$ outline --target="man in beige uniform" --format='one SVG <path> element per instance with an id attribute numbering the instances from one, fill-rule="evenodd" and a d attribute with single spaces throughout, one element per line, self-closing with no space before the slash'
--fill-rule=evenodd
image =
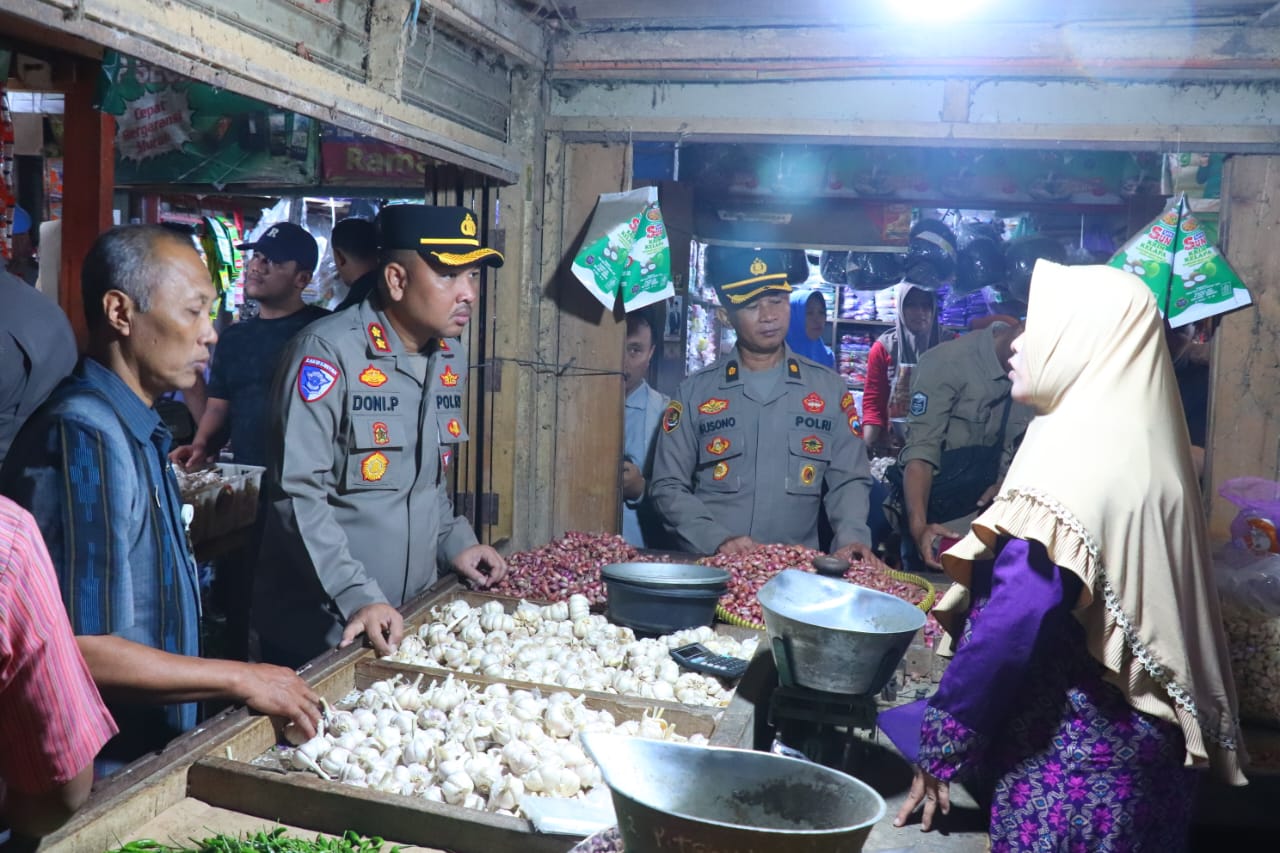
<path id="1" fill-rule="evenodd" d="M 832 548 L 843 556 L 874 561 L 867 520 L 871 476 L 865 447 L 854 431 L 857 422 L 853 398 L 841 378 L 831 370 L 793 353 L 785 344 L 790 311 L 784 252 L 711 246 L 706 257 L 706 274 L 739 335 L 734 354 L 686 378 L 663 415 L 650 486 L 650 500 L 682 548 L 698 553 L 740 553 L 759 543 L 798 543 L 817 548 L 819 505 L 825 505 L 834 533 Z"/>
<path id="2" fill-rule="evenodd" d="M 938 570 L 937 547 L 941 538 L 958 538 L 967 525 L 995 494 L 1034 412 L 1028 407 L 1011 399 L 1008 375 L 1011 342 L 1021 333 L 1022 324 L 1010 317 L 930 349 L 921 358 L 914 374 L 906 443 L 898 459 L 903 471 L 903 488 L 909 538 L 904 537 L 904 554 L 912 564 L 917 556 L 926 565 Z M 934 478 L 943 463 L 945 451 L 979 446 L 995 447 L 1003 430 L 1003 449 L 990 483 L 971 511 L 952 518 L 931 518 L 928 509 Z"/>
<path id="3" fill-rule="evenodd" d="M 470 318 L 482 265 L 500 266 L 502 255 L 479 244 L 475 214 L 463 207 L 387 206 L 377 218 L 382 271 L 374 293 L 359 305 L 312 323 L 290 343 L 277 384 L 269 459 L 269 502 L 252 615 L 265 659 L 296 666 L 333 646 L 347 645 L 363 632 L 382 655 L 398 644 L 404 626 L 397 607 L 437 579 L 437 560 L 481 588 L 503 576 L 506 564 L 493 548 L 479 544 L 465 519 L 454 516 L 445 477 L 457 445 L 468 437 L 461 416 L 468 361 L 457 338 Z"/>

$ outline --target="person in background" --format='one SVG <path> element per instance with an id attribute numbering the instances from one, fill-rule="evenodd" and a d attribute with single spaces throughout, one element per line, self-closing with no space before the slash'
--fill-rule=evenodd
<path id="1" fill-rule="evenodd" d="M 59 595 L 57 579 L 39 529 L 31 515 L 7 498 L 0 497 L 0 636 L 0 794 L 0 821 L 22 837 L 34 838 L 48 834 L 66 822 L 88 797 L 93 778 L 93 758 L 117 730 L 81 655 Z"/>
<path id="2" fill-rule="evenodd" d="M 668 530 L 683 549 L 697 553 L 741 554 L 758 544 L 795 543 L 819 547 L 819 509 L 824 505 L 834 533 L 833 552 L 880 566 L 869 545 L 868 500 L 872 478 L 865 449 L 857 433 L 853 396 L 835 372 L 793 353 L 785 343 L 790 314 L 785 259 L 780 252 L 710 246 L 706 256 L 706 280 L 713 285 L 738 337 L 731 355 L 687 377 L 663 414 L 649 496 Z"/>
<path id="3" fill-rule="evenodd" d="M 56 303 L 19 278 L 0 269 L 0 374 L 0 465 L 4 461 L 11 443 L 21 426 L 57 385 L 75 367 L 77 350 L 76 340 L 65 315 Z"/>
<path id="4" fill-rule="evenodd" d="M 331 236 L 331 246 L 335 267 L 340 278 L 348 288 L 347 294 L 335 310 L 342 310 L 362 302 L 376 287 L 379 272 L 377 235 L 374 223 L 360 218 L 348 218 L 339 222 L 334 226 Z"/>
<path id="5" fill-rule="evenodd" d="M 790 322 L 787 335 L 787 344 L 794 353 L 830 368 L 835 369 L 835 358 L 832 350 L 823 339 L 825 333 L 827 313 L 825 297 L 819 290 L 795 290 L 790 297 Z"/>
<path id="6" fill-rule="evenodd" d="M 646 496 L 647 476 L 652 472 L 652 453 L 662 413 L 668 402 L 666 397 L 648 385 L 646 378 L 658 338 L 651 312 L 642 309 L 628 314 L 623 360 L 624 399 L 624 458 L 622 464 L 622 489 L 624 502 L 622 510 L 622 535 L 627 542 L 638 548 L 659 546 L 660 530 Z"/>
<path id="7" fill-rule="evenodd" d="M 940 570 L 936 555 L 941 540 L 960 536 L 952 530 L 962 530 L 994 496 L 1033 415 L 1032 409 L 1010 397 L 1009 362 L 1012 341 L 1022 332 L 1021 322 L 1008 316 L 988 319 L 989 325 L 926 351 L 913 375 L 906 440 L 898 461 L 902 469 L 903 529 L 903 556 L 908 571 L 924 567 Z M 972 505 L 947 509 L 937 508 L 933 486 L 941 478 L 980 478 L 980 495 Z"/>
<path id="8" fill-rule="evenodd" d="M 238 249 L 253 251 L 245 267 L 245 296 L 258 301 L 258 316 L 232 325 L 223 332 L 211 367 L 207 405 L 192 444 L 175 448 L 170 458 L 188 470 L 197 469 L 216 459 L 223 442 L 229 437 L 237 464 L 266 466 L 267 423 L 272 383 L 284 348 L 299 331 L 313 321 L 330 313 L 322 308 L 304 304 L 301 293 L 310 282 L 319 256 L 315 239 L 300 226 L 286 222 L 271 226 L 256 242 L 238 245 Z"/>
<path id="9" fill-rule="evenodd" d="M 57 573 L 64 604 L 83 656 L 121 731 L 99 754 L 99 772 L 111 772 L 195 726 L 198 700 L 227 699 L 293 722 L 310 737 L 320 719 L 319 697 L 292 671 L 278 667 L 200 658 L 198 585 L 196 568 L 181 518 L 181 498 L 168 456 L 171 437 L 152 406 L 165 391 L 191 386 L 217 340 L 209 316 L 215 291 L 205 266 L 187 238 L 157 226 L 133 225 L 114 228 L 96 239 L 83 264 L 81 287 L 90 341 L 84 358 L 21 429 L 0 472 L 0 491 L 30 511 L 38 523 Z"/>
<path id="10" fill-rule="evenodd" d="M 459 444 L 468 438 L 461 419 L 469 362 L 460 340 L 479 294 L 482 265 L 501 266 L 502 254 L 479 243 L 477 216 L 466 208 L 402 204 L 384 207 L 377 220 L 382 266 L 376 290 L 363 302 L 311 324 L 288 346 L 272 412 L 266 525 L 259 559 L 252 616 L 264 659 L 297 665 L 335 647 L 346 647 L 363 633 L 380 656 L 389 653 L 403 636 L 403 620 L 397 608 L 436 580 L 438 565 L 450 567 L 463 579 L 480 589 L 504 577 L 507 566 L 495 549 L 478 543 L 467 519 L 455 516 L 448 492 L 448 467 Z"/>
<path id="11" fill-rule="evenodd" d="M 22 207 L 15 207 L 12 226 L 12 256 L 7 265 L 7 272 L 30 285 L 35 285 L 38 276 L 39 266 L 35 256 L 35 248 L 32 238 L 33 224 L 30 216 Z"/>
<path id="12" fill-rule="evenodd" d="M 271 389 L 285 346 L 305 326 L 330 312 L 304 303 L 301 295 L 310 281 L 319 256 L 315 239 L 301 227 L 287 222 L 271 226 L 257 241 L 237 247 L 252 252 L 245 269 L 245 295 L 259 303 L 257 316 L 232 325 L 223 332 L 212 363 L 207 405 L 192 443 L 175 449 L 169 457 L 190 472 L 216 460 L 222 443 L 229 437 L 236 464 L 265 467 Z M 249 660 L 249 614 L 253 588 L 252 571 L 257 558 L 261 512 L 246 545 L 218 561 L 213 591 L 215 600 L 225 615 L 225 656 L 239 660 Z"/>
<path id="13" fill-rule="evenodd" d="M 949 808 L 949 785 L 978 773 L 996 778 L 989 825 L 992 851 L 1123 850 L 1186 851 L 1198 776 L 1207 768 L 1227 784 L 1242 785 L 1243 745 L 1207 532 L 1159 313 L 1149 289 L 1132 274 L 1104 266 L 1062 266 L 1041 260 L 1035 268 L 1025 333 L 1012 344 L 1012 394 L 1037 412 L 997 498 L 941 560 L 954 583 L 935 614 L 959 645 L 924 713 L 915 780 L 895 826 L 923 804 L 923 829 Z"/>
<path id="14" fill-rule="evenodd" d="M 909 282 L 897 284 L 895 296 L 897 311 L 894 328 L 887 331 L 872 345 L 868 357 L 867 375 L 862 403 L 864 441 L 874 454 L 881 455 L 895 452 L 901 448 L 903 440 L 902 432 L 895 432 L 893 420 L 894 398 L 909 400 L 910 373 L 925 352 L 942 342 L 954 338 L 954 334 L 942 332 L 938 320 L 936 293 Z M 899 367 L 906 365 L 909 369 L 900 372 Z M 906 417 L 905 410 L 896 417 Z"/>

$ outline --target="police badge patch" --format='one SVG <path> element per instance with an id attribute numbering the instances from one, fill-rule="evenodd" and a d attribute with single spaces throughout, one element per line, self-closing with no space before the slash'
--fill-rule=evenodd
<path id="1" fill-rule="evenodd" d="M 672 401 L 668 406 L 664 413 L 662 421 L 662 428 L 665 432 L 670 433 L 678 427 L 680 422 L 683 409 L 682 404 L 676 401 Z"/>
<path id="2" fill-rule="evenodd" d="M 299 395 L 304 402 L 311 403 L 317 401 L 327 394 L 336 382 L 340 374 L 338 368 L 327 361 L 315 357 L 307 356 L 303 358 L 298 374 L 297 383 Z"/>
<path id="3" fill-rule="evenodd" d="M 916 392 L 911 399 L 909 412 L 913 416 L 919 416 L 925 414 L 927 410 L 928 400 L 927 395 L 922 392 Z"/>

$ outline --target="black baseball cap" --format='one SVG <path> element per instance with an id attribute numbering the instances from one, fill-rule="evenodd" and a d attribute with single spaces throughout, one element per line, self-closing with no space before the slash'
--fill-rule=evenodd
<path id="1" fill-rule="evenodd" d="M 496 250 L 482 246 L 479 236 L 479 222 L 474 212 L 466 207 L 456 206 L 443 207 L 414 204 L 398 204 L 384 207 L 378 215 L 376 222 L 379 238 L 379 248 L 383 250 L 413 250 L 426 255 L 447 266 L 467 266 L 478 263 L 500 268 L 504 262 L 503 255 Z"/>
<path id="2" fill-rule="evenodd" d="M 318 260 L 318 246 L 312 235 L 298 225 L 286 222 L 271 225 L 256 241 L 237 245 L 238 249 L 259 252 L 274 262 L 283 263 L 291 260 L 296 261 L 300 270 L 314 273 Z"/>
<path id="3" fill-rule="evenodd" d="M 789 293 L 792 289 L 788 281 L 789 259 L 786 252 L 774 249 L 756 249 L 713 245 L 707 247 L 704 264 L 705 280 L 715 288 L 721 304 L 725 308 L 743 307 L 770 292 Z"/>

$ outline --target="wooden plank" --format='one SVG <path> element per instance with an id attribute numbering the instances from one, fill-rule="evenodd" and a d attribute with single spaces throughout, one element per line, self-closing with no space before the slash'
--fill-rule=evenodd
<path id="1" fill-rule="evenodd" d="M 606 145 L 587 143 L 567 146 L 564 171 L 557 178 L 566 185 L 564 230 L 552 297 L 559 310 L 557 363 L 564 366 L 557 382 L 556 440 L 554 478 L 550 496 L 554 506 L 553 536 L 572 530 L 614 533 L 620 528 L 620 461 L 622 456 L 623 386 L 620 374 L 625 325 L 621 316 L 605 309 L 568 270 L 574 255 L 580 247 L 600 193 L 630 188 L 629 144 Z M 601 371 L 597 376 L 577 371 Z"/>
<path id="2" fill-rule="evenodd" d="M 236 837 L 244 837 L 281 827 L 285 828 L 287 837 L 313 840 L 317 834 L 315 830 L 291 825 L 213 806 L 194 798 L 186 797 L 119 839 L 122 844 L 137 840 L 150 839 L 176 847 L 186 847 L 192 840 L 220 834 Z M 398 845 L 403 853 L 447 853 L 438 848 L 409 845 L 398 839 L 386 838 L 385 852 Z M 335 838 L 337 834 L 325 834 Z"/>
<path id="3" fill-rule="evenodd" d="M 1280 156 L 1239 156 L 1229 158 L 1224 172 L 1221 242 L 1228 260 L 1250 290 L 1255 305 L 1224 317 L 1213 340 L 1208 466 L 1211 508 L 1211 535 L 1220 541 L 1229 538 L 1228 526 L 1239 509 L 1218 496 L 1218 489 L 1233 477 L 1254 476 L 1280 480 L 1280 360 L 1276 356 L 1276 341 L 1280 333 L 1280 255 L 1275 252 L 1276 235 L 1280 233 L 1280 208 L 1272 202 L 1280 195 Z"/>
<path id="4" fill-rule="evenodd" d="M 217 807 L 310 829 L 337 834 L 351 829 L 362 834 L 401 839 L 409 843 L 442 847 L 457 853 L 489 853 L 500 850 L 518 850 L 533 853 L 565 853 L 578 839 L 566 836 L 547 836 L 534 833 L 528 820 L 472 810 L 417 798 L 329 782 L 307 773 L 285 774 L 219 758 L 206 758 L 195 764 L 189 772 L 189 795 Z"/>

